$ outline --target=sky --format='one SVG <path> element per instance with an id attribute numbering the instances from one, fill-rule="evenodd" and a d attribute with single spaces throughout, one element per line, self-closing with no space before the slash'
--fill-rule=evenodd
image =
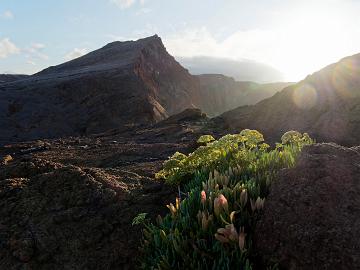
<path id="1" fill-rule="evenodd" d="M 156 34 L 161 37 L 168 51 L 176 57 L 208 56 L 227 58 L 235 60 L 251 60 L 269 65 L 281 71 L 287 81 L 296 81 L 348 55 L 360 53 L 360 0 L 222 0 L 40 0 L 0 0 L 0 73 L 17 73 L 32 74 L 52 65 L 56 65 L 80 56 L 116 40 L 132 40 Z"/>

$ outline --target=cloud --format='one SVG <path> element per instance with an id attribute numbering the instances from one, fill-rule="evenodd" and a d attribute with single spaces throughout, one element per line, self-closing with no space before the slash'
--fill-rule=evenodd
<path id="1" fill-rule="evenodd" d="M 139 16 L 147 14 L 152 12 L 152 10 L 148 8 L 144 8 L 146 7 L 142 8 L 135 13 L 136 16 Z"/>
<path id="2" fill-rule="evenodd" d="M 74 48 L 73 50 L 64 56 L 64 59 L 67 61 L 69 61 L 82 56 L 88 53 L 88 49 L 86 48 Z"/>
<path id="3" fill-rule="evenodd" d="M 353 23 L 347 22 L 346 18 L 340 18 L 343 20 L 335 20 L 333 16 L 325 16 L 321 18 L 324 20 L 315 21 L 316 15 L 313 20 L 302 20 L 290 21 L 286 24 L 275 26 L 270 29 L 266 28 L 260 28 L 236 31 L 223 38 L 218 38 L 211 32 L 206 27 L 187 29 L 168 35 L 163 36 L 163 40 L 166 47 L 171 54 L 182 57 L 205 56 L 222 57 L 237 60 L 249 59 L 272 66 L 284 73 L 287 80 L 299 80 L 303 78 L 307 75 L 320 69 L 329 64 L 333 63 L 346 56 L 359 53 L 360 43 L 360 29 L 356 27 L 360 23 L 360 19 L 357 19 L 358 23 Z"/>
<path id="4" fill-rule="evenodd" d="M 110 0 L 110 3 L 117 5 L 120 9 L 125 9 L 129 8 L 135 4 L 138 3 L 142 6 L 148 1 L 146 0 Z"/>
<path id="5" fill-rule="evenodd" d="M 47 60 L 50 58 L 42 51 L 44 50 L 46 46 L 44 44 L 40 43 L 32 43 L 31 45 L 23 50 L 26 54 L 27 57 L 32 59 L 33 58 L 37 58 L 43 60 Z"/>
<path id="6" fill-rule="evenodd" d="M 121 9 L 125 9 L 130 7 L 131 6 L 136 3 L 136 0 L 110 0 L 110 2 L 116 5 Z"/>
<path id="7" fill-rule="evenodd" d="M 27 60 L 27 62 L 26 63 L 30 65 L 34 66 L 37 64 L 35 62 L 31 60 Z"/>
<path id="8" fill-rule="evenodd" d="M 11 42 L 9 38 L 5 38 L 1 40 L 0 41 L 0 58 L 5 58 L 9 56 L 10 55 L 14 54 L 18 54 L 20 51 L 20 50 L 15 44 Z"/>
<path id="9" fill-rule="evenodd" d="M 1 14 L 0 13 L 0 18 L 3 19 L 13 19 L 14 17 L 13 13 L 10 11 L 8 10 L 6 11 Z"/>

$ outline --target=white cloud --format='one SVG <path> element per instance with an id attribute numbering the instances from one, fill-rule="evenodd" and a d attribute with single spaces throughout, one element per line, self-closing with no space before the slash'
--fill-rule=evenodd
<path id="1" fill-rule="evenodd" d="M 136 16 L 139 16 L 147 14 L 152 12 L 152 10 L 148 8 L 144 7 L 145 8 L 142 8 L 135 13 Z"/>
<path id="2" fill-rule="evenodd" d="M 148 1 L 146 0 L 110 0 L 111 3 L 116 5 L 121 9 L 126 9 L 132 6 L 137 3 L 139 3 L 142 7 Z"/>
<path id="3" fill-rule="evenodd" d="M 23 51 L 28 54 L 26 56 L 29 58 L 38 58 L 42 60 L 47 60 L 49 59 L 48 55 L 47 55 L 42 51 L 44 50 L 46 46 L 44 44 L 40 43 L 32 43 L 31 45 L 23 50 Z"/>
<path id="4" fill-rule="evenodd" d="M 26 63 L 30 65 L 34 66 L 37 64 L 35 62 L 31 60 L 27 60 L 27 62 Z"/>
<path id="5" fill-rule="evenodd" d="M 88 53 L 88 49 L 86 48 L 74 48 L 73 50 L 64 56 L 64 59 L 67 61 L 69 61 L 82 56 Z"/>
<path id="6" fill-rule="evenodd" d="M 137 2 L 135 1 L 137 0 L 110 0 L 110 2 L 118 6 L 119 8 L 124 9 L 128 8 Z"/>
<path id="7" fill-rule="evenodd" d="M 13 19 L 14 17 L 13 13 L 10 11 L 8 10 L 6 11 L 1 14 L 0 13 L 0 18 L 5 19 Z"/>
<path id="8" fill-rule="evenodd" d="M 1 40 L 0 41 L 0 58 L 5 58 L 9 56 L 9 55 L 16 54 L 20 52 L 20 50 L 15 44 L 11 42 L 9 38 L 5 38 Z"/>

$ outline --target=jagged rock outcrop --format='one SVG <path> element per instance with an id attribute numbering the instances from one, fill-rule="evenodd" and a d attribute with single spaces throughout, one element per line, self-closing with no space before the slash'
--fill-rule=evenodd
<path id="1" fill-rule="evenodd" d="M 266 201 L 264 213 L 257 226 L 255 237 L 255 246 L 260 256 L 267 261 L 272 259 L 280 263 L 281 269 L 295 270 L 302 269 L 307 270 L 354 269 L 360 269 L 360 166 L 360 153 L 359 148 L 347 148 L 332 144 L 319 144 L 305 147 L 295 167 L 291 169 L 287 169 L 280 173 L 279 178 L 272 186 L 270 193 Z"/>
<path id="2" fill-rule="evenodd" d="M 358 145 L 360 140 L 360 53 L 343 59 L 339 62 L 331 65 L 308 77 L 304 80 L 292 86 L 286 88 L 269 99 L 264 100 L 253 106 L 244 106 L 225 113 L 217 119 L 217 123 L 222 124 L 224 123 L 227 128 L 240 130 L 244 128 L 250 128 L 259 130 L 264 134 L 267 140 L 274 141 L 285 132 L 289 130 L 297 130 L 301 132 L 307 132 L 319 142 L 323 141 L 327 142 L 332 141 L 336 142 L 342 145 Z"/>

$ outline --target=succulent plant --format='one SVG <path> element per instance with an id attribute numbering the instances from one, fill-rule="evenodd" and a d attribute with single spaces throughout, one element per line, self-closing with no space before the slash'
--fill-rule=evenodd
<path id="1" fill-rule="evenodd" d="M 175 206 L 172 202 L 167 206 L 171 212 L 163 218 L 158 217 L 156 225 L 143 218 L 141 221 L 144 225 L 144 238 L 142 248 L 144 255 L 141 259 L 143 269 L 243 269 L 248 270 L 252 269 L 252 261 L 254 250 L 252 244 L 252 239 L 255 225 L 263 210 L 266 197 L 269 193 L 269 188 L 279 170 L 294 166 L 297 157 L 303 146 L 313 142 L 308 135 L 292 132 L 284 134 L 281 144 L 277 144 L 276 148 L 272 149 L 265 143 L 262 134 L 255 130 L 244 130 L 239 134 L 227 135 L 216 141 L 208 142 L 188 155 L 176 153 L 165 162 L 163 169 L 156 175 L 170 184 L 180 185 L 182 190 L 188 195 L 181 200 L 176 197 Z"/>

